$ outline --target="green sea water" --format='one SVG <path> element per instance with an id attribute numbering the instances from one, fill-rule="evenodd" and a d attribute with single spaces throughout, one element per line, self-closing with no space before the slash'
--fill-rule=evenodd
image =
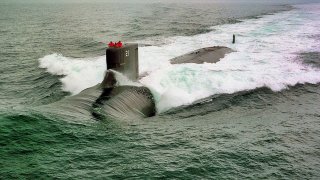
<path id="1" fill-rule="evenodd" d="M 212 31 L 212 26 L 237 23 L 260 18 L 265 14 L 275 15 L 283 11 L 290 11 L 294 8 L 286 3 L 258 2 L 187 2 L 162 2 L 158 1 L 146 2 L 138 1 L 132 2 L 100 1 L 90 2 L 60 1 L 56 3 L 43 1 L 0 1 L 0 175 L 0 179 L 320 179 L 320 94 L 319 83 L 299 83 L 277 93 L 265 87 L 233 93 L 226 93 L 208 97 L 203 101 L 186 106 L 178 107 L 150 118 L 140 119 L 109 119 L 97 120 L 75 103 L 69 105 L 78 108 L 76 112 L 56 108 L 70 93 L 63 90 L 62 76 L 54 75 L 39 67 L 38 59 L 53 53 L 59 53 L 71 58 L 89 58 L 104 55 L 106 43 L 110 40 L 137 41 L 150 40 L 159 46 L 166 43 L 161 39 L 176 36 L 192 36 Z M 299 52 L 299 61 L 319 69 L 320 62 L 319 49 L 315 48 L 309 52 Z M 319 31 L 314 33 L 313 39 L 320 41 Z"/>

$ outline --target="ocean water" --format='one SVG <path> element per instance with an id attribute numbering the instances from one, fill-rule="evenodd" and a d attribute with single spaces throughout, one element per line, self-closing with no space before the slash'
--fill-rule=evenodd
<path id="1" fill-rule="evenodd" d="M 34 178 L 49 179 L 59 178 L 84 179 L 154 179 L 303 179 L 320 179 L 320 157 L 320 4 L 315 1 L 200 1 L 113 1 L 58 1 L 54 2 L 34 0 L 30 1 L 4 1 L 0 2 L 0 155 L 0 179 Z M 105 58 L 106 45 L 110 40 L 139 43 L 140 83 L 150 89 L 155 99 L 157 114 L 150 118 L 107 118 L 100 120 L 93 118 L 88 108 L 91 104 L 88 99 L 82 102 L 80 92 L 101 82 L 106 69 Z M 226 46 L 236 50 L 215 64 L 192 64 L 170 65 L 170 59 L 199 48 L 216 45 Z M 232 45 L 232 34 L 236 34 L 236 43 Z M 121 83 L 135 84 L 122 78 Z"/>

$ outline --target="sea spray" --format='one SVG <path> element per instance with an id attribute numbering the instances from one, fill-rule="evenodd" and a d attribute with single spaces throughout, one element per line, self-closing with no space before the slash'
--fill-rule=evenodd
<path id="1" fill-rule="evenodd" d="M 89 87 L 91 87 L 97 84 L 102 82 L 104 73 L 106 69 L 105 56 L 98 57 L 90 59 L 78 59 L 65 57 L 60 54 L 51 54 L 39 59 L 39 64 L 40 62 L 39 68 L 46 68 L 49 73 L 56 75 L 61 75 L 65 76 L 60 79 L 63 85 L 63 90 L 70 92 L 74 95 Z"/>
<path id="2" fill-rule="evenodd" d="M 181 36 L 168 38 L 167 44 L 156 46 L 147 46 L 139 48 L 140 74 L 145 76 L 139 82 L 151 89 L 155 97 L 158 112 L 162 112 L 177 106 L 189 104 L 195 101 L 215 94 L 232 93 L 263 87 L 267 87 L 275 91 L 279 91 L 299 83 L 320 83 L 320 70 L 307 64 L 303 64 L 298 58 L 298 54 L 302 52 L 318 51 L 320 47 L 319 39 L 312 38 L 320 27 L 320 22 L 315 20 L 319 15 L 316 9 L 305 9 L 301 7 L 296 9 L 271 15 L 266 15 L 258 19 L 249 19 L 236 24 L 229 24 L 212 27 L 213 31 L 208 33 L 191 36 Z M 105 56 L 89 59 L 74 59 L 61 56 L 63 55 L 51 54 L 40 59 L 40 67 L 45 68 L 52 74 L 65 75 L 61 80 L 63 84 L 63 89 L 77 95 L 81 90 L 102 82 L 105 69 Z M 228 46 L 236 51 L 228 55 L 216 64 L 193 64 L 171 65 L 168 60 L 196 49 L 216 45 Z M 231 44 L 233 32 L 237 35 L 237 43 Z"/>

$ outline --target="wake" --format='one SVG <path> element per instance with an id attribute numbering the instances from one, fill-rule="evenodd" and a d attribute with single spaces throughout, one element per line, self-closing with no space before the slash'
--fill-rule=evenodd
<path id="1" fill-rule="evenodd" d="M 236 24 L 229 24 L 213 27 L 211 32 L 194 36 L 172 37 L 164 40 L 166 44 L 159 46 L 147 46 L 139 48 L 140 75 L 147 75 L 140 79 L 140 83 L 149 88 L 154 97 L 158 114 L 174 107 L 191 104 L 196 101 L 217 94 L 230 94 L 241 91 L 251 90 L 263 87 L 269 88 L 276 92 L 297 84 L 310 83 L 315 84 L 320 82 L 320 69 L 299 61 L 298 54 L 304 52 L 318 52 L 320 48 L 319 39 L 312 38 L 319 33 L 320 26 L 319 15 L 320 4 L 298 6 L 295 10 L 264 16 L 259 19 L 249 19 Z M 76 59 L 68 58 L 58 54 L 51 54 L 39 59 L 40 68 L 46 68 L 48 72 L 58 75 L 66 75 L 60 80 L 63 84 L 63 90 L 76 94 L 89 87 L 96 85 L 102 81 L 106 67 L 105 56 L 88 59 Z M 220 61 L 215 64 L 184 64 L 172 65 L 169 60 L 196 49 L 217 45 L 230 47 L 236 51 L 227 55 Z M 232 34 L 236 34 L 237 38 L 236 44 L 232 44 Z M 144 43 L 143 39 L 139 43 Z"/>

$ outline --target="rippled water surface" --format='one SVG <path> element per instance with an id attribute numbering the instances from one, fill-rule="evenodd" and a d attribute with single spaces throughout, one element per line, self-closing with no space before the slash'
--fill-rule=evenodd
<path id="1" fill-rule="evenodd" d="M 122 179 L 126 178 L 139 179 L 166 178 L 177 179 L 320 179 L 320 68 L 320 20 L 320 4 L 300 1 L 297 6 L 286 2 L 257 2 L 171 1 L 130 2 L 118 1 L 60 1 L 54 2 L 34 1 L 0 1 L 0 179 L 41 178 L 84 179 Z M 157 108 L 157 116 L 143 119 L 95 119 L 88 110 L 86 101 L 71 101 L 67 98 L 101 82 L 105 68 L 105 46 L 110 40 L 140 43 L 139 52 L 141 83 L 152 90 Z M 169 59 L 199 48 L 215 45 L 229 46 L 236 51 L 215 64 L 193 65 L 168 65 Z M 237 41 L 234 45 L 230 43 L 232 34 L 236 34 Z"/>

